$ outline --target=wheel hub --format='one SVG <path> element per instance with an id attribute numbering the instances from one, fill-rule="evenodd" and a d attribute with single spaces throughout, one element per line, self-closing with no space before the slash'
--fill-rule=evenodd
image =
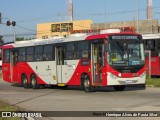
<path id="1" fill-rule="evenodd" d="M 35 79 L 32 79 L 32 85 L 34 86 L 36 83 Z"/>
<path id="2" fill-rule="evenodd" d="M 27 84 L 27 79 L 24 79 L 23 82 L 25 84 Z"/>
<path id="3" fill-rule="evenodd" d="M 84 80 L 84 87 L 89 87 L 90 85 L 90 84 L 89 80 Z"/>

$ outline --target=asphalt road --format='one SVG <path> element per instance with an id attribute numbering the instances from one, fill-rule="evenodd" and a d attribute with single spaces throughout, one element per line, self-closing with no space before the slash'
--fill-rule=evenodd
<path id="1" fill-rule="evenodd" d="M 48 87 L 43 89 L 34 90 L 30 88 L 31 89 L 25 89 L 22 87 L 15 86 L 0 80 L 0 99 L 6 101 L 12 105 L 17 106 L 23 109 L 31 111 L 160 111 L 160 88 L 153 88 L 149 87 L 144 90 L 134 87 L 136 88 L 130 87 L 126 88 L 125 91 L 119 92 L 114 91 L 111 87 L 103 88 L 98 88 L 97 87 L 96 92 L 90 93 L 86 93 L 80 88 L 75 87 L 71 87 L 66 90 L 60 89 L 56 89 Z M 117 118 L 111 116 L 110 120 L 115 119 Z M 73 118 L 65 118 L 69 120 L 75 119 Z M 98 119 L 104 119 L 106 120 L 106 118 L 99 117 L 101 118 Z M 59 118 L 56 119 L 61 119 L 63 120 L 64 118 Z M 157 120 L 157 117 L 153 119 Z M 151 119 L 149 118 L 145 118 L 145 119 Z M 92 118 L 88 118 L 86 119 L 90 119 Z M 121 118 L 119 119 L 123 119 L 125 118 Z M 131 120 L 133 119 L 135 118 L 131 118 Z M 144 118 L 140 118 L 138 119 L 142 119 Z M 126 118 L 129 119 L 129 117 Z"/>

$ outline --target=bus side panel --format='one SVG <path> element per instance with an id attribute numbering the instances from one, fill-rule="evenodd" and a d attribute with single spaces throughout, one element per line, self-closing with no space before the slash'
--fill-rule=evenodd
<path id="1" fill-rule="evenodd" d="M 30 66 L 28 63 L 24 62 L 20 62 L 18 63 L 17 64 L 17 68 L 16 77 L 17 75 L 16 79 L 15 79 L 12 81 L 11 80 L 10 67 L 10 63 L 3 63 L 3 65 L 2 69 L 3 67 L 2 72 L 3 76 L 3 80 L 10 83 L 13 82 L 14 80 L 14 83 L 21 83 L 21 78 L 23 73 L 24 74 L 27 76 L 29 84 L 30 82 L 30 77 L 33 72 L 36 76 L 39 84 L 46 84 L 39 76 Z"/>
<path id="2" fill-rule="evenodd" d="M 72 59 L 72 61 L 67 60 L 65 65 L 62 67 L 64 70 L 62 70 L 62 79 L 63 77 L 62 83 L 65 83 L 67 85 L 81 85 L 81 76 L 83 73 L 87 73 L 90 77 L 90 79 L 92 79 L 91 76 L 91 67 L 90 62 L 89 60 L 89 65 L 85 66 L 83 66 L 81 65 L 81 61 L 76 61 L 78 60 L 74 61 Z M 39 63 L 32 62 L 28 63 L 32 70 L 32 72 L 38 76 L 38 83 L 41 84 L 59 84 L 57 83 L 56 70 L 57 72 L 56 67 L 56 62 L 54 61 L 50 61 L 48 62 L 37 62 Z M 30 71 L 29 75 L 31 73 Z M 55 80 L 54 78 L 55 76 Z"/>
<path id="3" fill-rule="evenodd" d="M 146 60 L 147 74 L 149 74 L 149 70 L 151 70 L 151 75 L 156 76 L 160 76 L 160 58 L 158 57 L 151 57 L 151 69 L 149 66 L 149 60 L 147 57 Z"/>
<path id="4" fill-rule="evenodd" d="M 82 61 L 84 60 L 80 60 L 78 64 L 76 69 L 75 70 L 75 71 L 72 76 L 70 80 L 70 81 L 67 82 L 67 85 L 81 85 L 81 75 L 84 74 L 88 74 L 90 78 L 91 86 L 93 84 L 92 75 L 92 71 L 91 62 L 90 60 L 88 65 L 82 65 Z M 107 84 L 107 75 L 105 71 L 106 71 L 106 67 L 103 67 L 102 70 L 103 71 L 102 76 L 102 86 L 106 86 Z"/>
<path id="5" fill-rule="evenodd" d="M 30 83 L 30 78 L 31 74 L 35 74 L 37 78 L 39 84 L 45 84 L 45 82 L 43 82 L 43 81 L 35 71 L 31 68 L 30 64 L 29 64 L 26 62 L 21 62 L 17 63 L 17 75 L 16 73 L 17 77 L 16 76 L 17 80 L 14 80 L 18 83 L 21 83 L 21 78 L 24 73 L 26 75 L 28 79 L 28 83 Z"/>
<path id="6" fill-rule="evenodd" d="M 75 71 L 77 71 L 78 67 L 77 67 L 79 63 L 79 60 L 65 60 L 64 63 L 64 65 L 62 65 L 62 81 L 61 82 L 66 84 L 66 83 L 72 79 L 72 75 L 74 78 L 72 85 L 77 85 L 78 79 L 77 81 L 78 76 L 78 72 L 77 75 L 74 75 Z"/>
<path id="7" fill-rule="evenodd" d="M 31 71 L 27 72 L 30 74 L 32 73 L 36 74 L 38 82 L 38 84 L 57 84 L 56 75 L 56 62 L 54 61 L 41 61 L 39 62 L 28 62 L 28 66 L 30 67 Z"/>
<path id="8" fill-rule="evenodd" d="M 103 86 L 107 86 L 107 78 L 106 67 L 103 67 L 102 70 L 103 71 L 102 74 L 102 84 Z"/>
<path id="9" fill-rule="evenodd" d="M 17 63 L 17 82 L 20 83 L 21 83 L 21 79 L 23 74 L 25 74 L 26 75 L 28 79 L 28 83 L 30 83 L 30 76 L 32 72 L 33 74 L 33 70 L 31 69 L 30 69 L 29 65 L 25 62 L 21 62 Z"/>
<path id="10" fill-rule="evenodd" d="M 160 65 L 159 61 L 160 63 L 160 58 L 158 57 L 152 57 L 151 60 L 151 75 L 153 75 L 160 76 L 160 66 L 158 65 Z"/>
<path id="11" fill-rule="evenodd" d="M 80 60 L 72 76 L 68 82 L 67 81 L 66 85 L 81 85 L 81 75 L 84 73 L 89 75 L 90 79 L 91 80 L 92 80 L 91 73 L 91 65 L 89 60 L 89 64 L 87 65 L 82 65 L 82 60 Z"/>
<path id="12" fill-rule="evenodd" d="M 3 80 L 7 82 L 11 83 L 10 69 L 10 64 L 8 63 L 3 63 L 2 66 L 2 70 Z"/>

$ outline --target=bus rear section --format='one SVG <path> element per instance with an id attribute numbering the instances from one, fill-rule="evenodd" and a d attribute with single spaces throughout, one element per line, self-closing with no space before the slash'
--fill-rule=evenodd
<path id="1" fill-rule="evenodd" d="M 156 76 L 159 77 L 160 75 L 160 38 L 159 34 L 150 34 L 146 35 L 143 35 L 143 39 L 145 51 L 146 60 L 147 74 L 152 76 Z"/>

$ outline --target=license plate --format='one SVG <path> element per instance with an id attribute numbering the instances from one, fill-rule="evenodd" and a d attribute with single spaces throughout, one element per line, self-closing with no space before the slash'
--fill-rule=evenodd
<path id="1" fill-rule="evenodd" d="M 134 81 L 130 80 L 126 80 L 126 83 L 132 83 Z"/>

